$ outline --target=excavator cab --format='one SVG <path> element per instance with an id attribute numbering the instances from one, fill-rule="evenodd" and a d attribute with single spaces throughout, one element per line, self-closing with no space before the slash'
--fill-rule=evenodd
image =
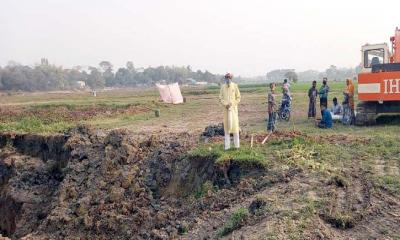
<path id="1" fill-rule="evenodd" d="M 372 44 L 374 45 L 367 44 L 363 46 L 361 51 L 362 53 L 362 70 L 361 72 L 365 73 L 372 72 L 372 66 L 374 65 L 381 64 L 385 64 L 389 63 L 391 54 L 390 53 L 388 45 L 385 43 L 381 44 Z"/>

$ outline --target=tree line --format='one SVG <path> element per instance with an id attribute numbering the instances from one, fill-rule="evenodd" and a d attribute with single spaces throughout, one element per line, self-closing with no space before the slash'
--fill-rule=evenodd
<path id="1" fill-rule="evenodd" d="M 322 79 L 323 77 L 327 77 L 329 80 L 338 81 L 344 80 L 348 78 L 354 79 L 361 70 L 361 66 L 357 66 L 353 68 L 339 68 L 334 65 L 332 65 L 324 71 L 309 70 L 297 72 L 293 69 L 279 69 L 273 70 L 267 73 L 266 77 L 268 81 L 275 82 L 279 82 L 286 78 L 294 82 L 299 81 L 309 81 Z"/>
<path id="2" fill-rule="evenodd" d="M 0 91 L 37 91 L 68 90 L 81 88 L 81 82 L 85 83 L 86 87 L 93 89 L 100 89 L 106 87 L 126 87 L 149 86 L 154 84 L 162 80 L 169 82 L 190 83 L 190 80 L 194 81 L 219 82 L 223 76 L 200 70 L 195 71 L 189 66 L 165 66 L 142 68 L 135 68 L 133 62 L 128 61 L 125 66 L 115 70 L 113 65 L 108 61 L 101 61 L 98 66 L 85 68 L 78 66 L 69 69 L 65 69 L 60 66 L 49 64 L 48 60 L 44 58 L 41 63 L 32 67 L 11 62 L 5 67 L 0 67 Z M 332 65 L 324 71 L 309 70 L 305 71 L 297 72 L 293 69 L 279 69 L 268 72 L 266 76 L 267 81 L 281 82 L 285 77 L 291 81 L 308 81 L 321 79 L 326 76 L 329 80 L 342 80 L 356 77 L 362 67 L 358 66 L 353 68 L 340 68 Z M 265 77 L 251 78 L 243 78 L 236 76 L 234 80 L 241 83 L 255 81 L 265 81 Z"/>
<path id="3" fill-rule="evenodd" d="M 212 82 L 218 82 L 221 76 L 213 74 L 208 71 L 200 71 L 202 70 L 193 71 L 190 66 L 176 67 L 178 66 L 165 66 L 142 68 L 135 68 L 134 64 L 130 61 L 127 62 L 125 67 L 118 68 L 115 72 L 113 65 L 108 61 L 101 61 L 97 67 L 92 66 L 85 69 L 79 66 L 74 67 L 71 69 L 65 69 L 59 66 L 49 64 L 47 59 L 42 59 L 40 64 L 32 67 L 11 62 L 5 67 L 0 67 L 0 90 L 11 91 L 36 91 L 67 90 L 81 88 L 80 82 L 84 82 L 86 86 L 92 89 L 98 89 L 106 87 L 125 87 L 148 86 L 160 81 L 184 83 L 189 80 Z"/>

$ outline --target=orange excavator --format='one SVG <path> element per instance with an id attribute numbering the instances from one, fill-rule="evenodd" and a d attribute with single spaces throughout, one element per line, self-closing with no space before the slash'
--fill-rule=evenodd
<path id="1" fill-rule="evenodd" d="M 371 125 L 375 123 L 376 119 L 379 114 L 400 114 L 400 29 L 396 28 L 394 36 L 390 38 L 391 44 L 391 51 L 386 43 L 378 44 L 367 44 L 362 47 L 362 69 L 358 76 L 358 98 L 359 102 L 356 108 L 356 117 L 355 121 L 356 125 Z"/>

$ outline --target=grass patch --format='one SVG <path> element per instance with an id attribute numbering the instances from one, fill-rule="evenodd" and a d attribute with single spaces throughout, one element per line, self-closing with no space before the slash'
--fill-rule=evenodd
<path id="1" fill-rule="evenodd" d="M 195 198 L 198 199 L 202 198 L 210 193 L 214 192 L 216 190 L 214 186 L 211 181 L 206 181 L 203 185 L 202 183 L 201 189 L 197 191 L 196 192 L 194 195 Z"/>
<path id="2" fill-rule="evenodd" d="M 304 201 L 305 205 L 304 207 L 300 209 L 300 213 L 303 218 L 309 218 L 315 215 L 318 210 L 323 206 L 323 203 L 319 201 L 314 200 L 307 198 L 305 198 Z"/>
<path id="3" fill-rule="evenodd" d="M 269 161 L 267 159 L 265 150 L 260 147 L 249 148 L 251 147 L 247 145 L 240 146 L 242 147 L 238 149 L 231 149 L 227 151 L 224 150 L 224 146 L 221 144 L 204 144 L 188 153 L 188 157 L 211 157 L 216 159 L 215 164 L 218 165 L 225 165 L 229 163 L 236 163 L 242 166 L 249 166 L 266 167 Z"/>
<path id="4" fill-rule="evenodd" d="M 305 194 L 296 200 L 297 203 L 301 205 L 301 207 L 295 210 L 291 209 L 282 211 L 281 213 L 283 217 L 287 223 L 288 227 L 288 235 L 291 236 L 290 239 L 302 239 L 305 230 L 309 228 L 314 220 L 316 215 L 325 204 L 323 201 L 312 199 Z"/>
<path id="5" fill-rule="evenodd" d="M 220 238 L 239 228 L 241 224 L 249 214 L 249 211 L 245 208 L 238 208 L 225 223 L 221 229 L 219 230 L 217 235 L 219 239 Z"/>
<path id="6" fill-rule="evenodd" d="M 400 180 L 398 176 L 393 176 L 385 175 L 387 176 L 383 176 L 378 179 L 378 185 L 383 188 L 394 194 L 400 195 Z"/>
<path id="7" fill-rule="evenodd" d="M 303 168 L 324 172 L 331 168 L 326 163 L 317 159 L 318 153 L 314 148 L 310 148 L 302 145 L 296 145 L 289 149 L 284 149 L 276 152 L 277 155 L 280 161 L 284 162 L 287 165 L 294 167 L 298 167 Z"/>
<path id="8" fill-rule="evenodd" d="M 351 146 L 343 146 L 320 141 L 318 142 L 310 138 L 299 136 L 292 139 L 288 139 L 272 141 L 268 144 L 274 150 L 274 154 L 279 162 L 279 163 L 296 168 L 308 169 L 319 172 L 328 173 L 337 172 L 337 170 L 345 166 L 352 159 Z"/>
<path id="9" fill-rule="evenodd" d="M 40 119 L 36 117 L 25 117 L 20 120 L 15 122 L 5 123 L 0 123 L 0 132 L 9 132 L 32 133 L 55 133 L 62 132 L 68 129 L 73 126 L 73 124 L 64 122 L 55 122 L 50 124 L 46 124 Z"/>

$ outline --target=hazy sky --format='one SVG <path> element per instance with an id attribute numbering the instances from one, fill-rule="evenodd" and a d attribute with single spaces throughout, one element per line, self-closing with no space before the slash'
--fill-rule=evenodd
<path id="1" fill-rule="evenodd" d="M 193 69 L 206 69 L 216 73 L 232 72 L 236 75 L 252 76 L 264 74 L 269 70 L 277 68 L 293 68 L 299 71 L 309 69 L 324 70 L 331 64 L 343 67 L 353 67 L 360 62 L 360 46 L 368 42 L 373 43 L 389 42 L 389 37 L 393 35 L 396 25 L 400 26 L 400 0 L 363 1 L 341 0 L 280 0 L 276 1 L 260 0 L 115 0 L 0 0 L 0 65 L 4 66 L 10 59 L 28 65 L 38 63 L 42 57 L 47 57 L 50 62 L 68 68 L 75 65 L 96 65 L 103 60 L 109 60 L 117 67 L 124 65 L 127 60 L 132 60 L 136 67 L 143 67 L 165 65 L 191 65 Z"/>

